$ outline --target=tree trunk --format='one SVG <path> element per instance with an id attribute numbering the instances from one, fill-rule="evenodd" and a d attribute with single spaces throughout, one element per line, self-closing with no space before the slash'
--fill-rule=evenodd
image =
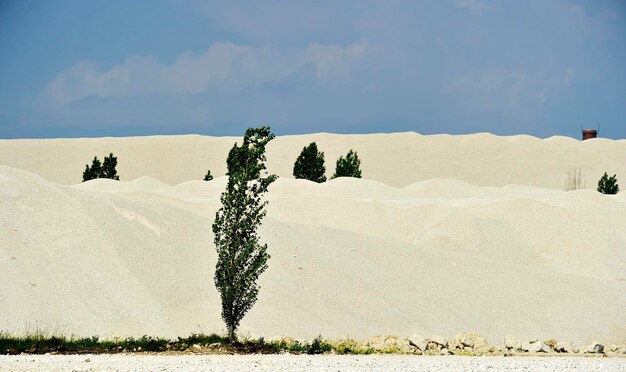
<path id="1" fill-rule="evenodd" d="M 228 336 L 230 341 L 233 342 L 235 341 L 235 327 L 232 325 L 228 325 Z"/>

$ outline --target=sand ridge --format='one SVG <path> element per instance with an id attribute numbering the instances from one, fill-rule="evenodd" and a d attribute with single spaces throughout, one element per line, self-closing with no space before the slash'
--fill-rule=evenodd
<path id="1" fill-rule="evenodd" d="M 339 179 L 320 184 L 283 177 L 270 187 L 269 212 L 261 233 L 272 255 L 267 272 L 262 276 L 260 300 L 244 320 L 240 332 L 254 336 L 331 337 L 368 337 L 379 334 L 438 334 L 449 336 L 471 330 L 498 344 L 507 333 L 522 338 L 553 338 L 585 344 L 595 339 L 608 343 L 626 340 L 626 200 L 623 193 L 609 197 L 590 190 L 570 192 L 531 186 L 485 187 L 454 179 L 432 179 L 397 188 L 375 180 Z M 223 332 L 218 295 L 212 281 L 215 260 L 211 224 L 227 179 L 221 176 L 210 182 L 190 181 L 173 186 L 148 176 L 131 181 L 95 180 L 71 186 L 57 184 L 32 173 L 0 165 L 0 284 L 0 329 L 7 332 L 45 331 L 84 336 L 176 336 L 199 332 Z"/>
<path id="2" fill-rule="evenodd" d="M 503 186 L 511 184 L 529 185 L 563 190 L 569 170 L 578 168 L 582 170 L 587 188 L 594 189 L 599 179 L 605 171 L 626 178 L 626 140 L 597 139 L 582 141 L 566 137 L 553 137 L 542 139 L 526 135 L 498 136 L 487 133 L 464 135 L 421 135 L 413 132 L 399 133 L 347 135 L 322 133 L 302 135 L 279 136 L 268 144 L 268 169 L 284 178 L 292 178 L 293 164 L 303 147 L 314 141 L 325 154 L 328 177 L 333 174 L 337 158 L 352 149 L 356 150 L 362 160 L 363 177 L 392 186 L 406 186 L 416 182 L 436 178 L 456 179 L 483 186 Z M 85 138 L 67 139 L 30 139 L 0 140 L 0 164 L 36 173 L 51 181 L 64 184 L 76 184 L 80 182 L 84 168 L 96 155 L 100 160 L 112 151 L 118 158 L 118 171 L 122 180 L 132 180 L 142 177 L 149 176 L 171 185 L 193 180 L 202 180 L 208 168 L 216 178 L 226 173 L 225 161 L 229 150 L 236 141 L 242 142 L 239 137 L 215 137 L 195 135 L 173 135 L 168 136 Z"/>

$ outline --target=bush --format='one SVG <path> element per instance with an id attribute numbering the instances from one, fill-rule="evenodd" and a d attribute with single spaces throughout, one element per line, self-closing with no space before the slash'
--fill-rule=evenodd
<path id="1" fill-rule="evenodd" d="M 117 162 L 117 158 L 110 152 L 109 156 L 104 158 L 104 162 L 101 164 L 97 157 L 94 157 L 91 167 L 87 164 L 83 175 L 83 182 L 93 179 L 98 178 L 107 178 L 117 180 L 119 180 L 119 175 L 118 177 L 116 168 Z"/>
<path id="2" fill-rule="evenodd" d="M 361 178 L 360 161 L 356 152 L 351 149 L 348 153 L 345 158 L 341 157 L 337 160 L 335 173 L 331 178 L 344 177 L 348 177 Z"/>
<path id="3" fill-rule="evenodd" d="M 208 170 L 207 173 L 204 178 L 204 181 L 209 181 L 213 180 L 213 176 L 211 174 L 210 170 Z"/>
<path id="4" fill-rule="evenodd" d="M 332 346 L 327 342 L 322 339 L 321 335 L 319 335 L 319 336 L 315 338 L 309 347 L 307 351 L 308 354 L 321 354 L 328 353 L 332 350 Z"/>
<path id="5" fill-rule="evenodd" d="M 616 175 L 609 177 L 606 171 L 600 180 L 599 180 L 598 184 L 597 191 L 604 194 L 617 194 L 619 191 L 619 186 L 617 183 Z"/>
<path id="6" fill-rule="evenodd" d="M 326 181 L 324 161 L 324 152 L 318 152 L 317 144 L 314 141 L 304 148 L 294 163 L 293 174 L 296 179 L 306 179 L 314 182 L 321 183 Z"/>

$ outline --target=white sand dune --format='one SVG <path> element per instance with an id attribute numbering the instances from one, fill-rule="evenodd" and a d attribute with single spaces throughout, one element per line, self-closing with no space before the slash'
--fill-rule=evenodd
<path id="1" fill-rule="evenodd" d="M 569 170 L 579 168 L 584 172 L 587 188 L 594 188 L 604 172 L 626 176 L 626 140 L 593 139 L 584 142 L 565 137 L 538 138 L 524 135 L 504 137 L 483 133 L 468 135 L 424 135 L 405 133 L 355 135 L 317 134 L 278 137 L 268 145 L 268 168 L 283 178 L 291 178 L 294 162 L 303 147 L 314 141 L 325 154 L 328 177 L 334 172 L 336 159 L 351 148 L 356 150 L 362 160 L 363 177 L 392 186 L 406 186 L 416 182 L 436 178 L 447 178 L 463 180 L 475 185 L 488 186 L 503 186 L 511 184 L 529 185 L 548 188 L 563 189 Z M 201 180 L 209 168 L 214 176 L 223 176 L 226 170 L 225 161 L 228 151 L 239 138 L 233 137 L 213 137 L 193 135 L 111 138 L 0 140 L 0 164 L 36 173 L 51 181 L 64 184 L 75 184 L 81 182 L 83 169 L 97 155 L 100 160 L 111 151 L 118 157 L 118 170 L 122 180 L 132 180 L 142 177 L 149 176 L 171 185 L 193 180 Z"/>
<path id="2" fill-rule="evenodd" d="M 604 169 L 626 175 L 623 155 L 620 164 L 612 157 L 626 154 L 626 142 L 601 140 L 583 143 L 561 138 L 541 140 L 524 136 L 505 138 L 488 135 L 423 137 L 413 134 L 354 136 L 313 135 L 278 138 L 268 157 L 271 169 L 285 175 L 301 147 L 312 139 L 325 144 L 331 159 L 340 147 L 356 147 L 363 156 L 364 174 L 372 179 L 336 179 L 323 184 L 280 177 L 268 193 L 269 212 L 261 231 L 272 255 L 267 272 L 262 277 L 259 301 L 242 322 L 241 333 L 255 336 L 330 337 L 367 337 L 380 334 L 449 336 L 466 331 L 478 332 L 497 344 L 509 333 L 521 338 L 553 338 L 584 343 L 597 339 L 606 343 L 626 341 L 626 192 L 610 197 L 591 190 L 560 192 L 567 165 L 582 165 L 592 173 Z M 124 139 L 9 141 L 0 144 L 4 160 L 10 148 L 16 150 L 9 167 L 0 165 L 0 330 L 19 333 L 39 329 L 51 332 L 88 336 L 141 335 L 181 336 L 194 332 L 223 332 L 218 296 L 212 278 L 216 258 L 211 226 L 227 178 L 221 176 L 210 182 L 187 180 L 200 177 L 208 164 L 218 175 L 232 139 L 179 136 Z M 121 178 L 143 177 L 132 181 L 95 180 L 73 186 L 61 185 L 13 167 L 21 166 L 58 182 L 77 183 L 77 171 L 63 161 L 75 156 L 79 174 L 83 157 L 109 151 L 119 154 Z M 178 156 L 173 147 L 168 157 L 161 153 L 168 141 L 179 145 L 188 141 L 189 153 Z M 131 152 L 131 141 L 146 149 L 153 142 L 154 158 Z M 411 142 L 418 148 L 396 163 L 394 159 Z M 172 158 L 204 158 L 175 167 Z M 493 187 L 526 180 L 529 186 L 515 185 Z M 281 145 L 286 149 L 284 158 L 276 158 Z M 50 167 L 36 162 L 55 158 Z"/>

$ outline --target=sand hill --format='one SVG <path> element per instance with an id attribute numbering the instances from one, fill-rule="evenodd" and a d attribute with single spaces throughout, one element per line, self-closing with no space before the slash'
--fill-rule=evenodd
<path id="1" fill-rule="evenodd" d="M 421 334 L 451 336 L 464 330 L 480 333 L 496 344 L 508 333 L 523 339 L 537 337 L 588 343 L 594 338 L 607 343 L 626 341 L 626 193 L 606 197 L 592 190 L 561 191 L 569 167 L 582 167 L 590 187 L 604 170 L 619 174 L 626 188 L 626 141 L 599 140 L 581 142 L 564 138 L 500 137 L 484 134 L 465 136 L 425 136 L 406 134 L 349 136 L 323 135 L 277 137 L 268 154 L 270 169 L 284 176 L 269 189 L 269 212 L 261 231 L 272 255 L 268 270 L 262 277 L 260 299 L 242 323 L 241 332 L 257 336 L 330 337 Z M 215 174 L 223 174 L 226 153 L 236 139 L 193 136 L 100 139 L 0 141 L 0 171 L 0 331 L 9 332 L 44 331 L 85 336 L 144 335 L 178 336 L 198 332 L 223 332 L 218 295 L 212 281 L 215 259 L 211 224 L 227 179 L 220 177 L 210 182 L 198 181 L 209 167 Z M 338 179 L 322 184 L 288 178 L 294 160 L 303 146 L 314 140 L 326 152 L 327 164 L 352 146 L 362 155 L 364 179 Z M 79 184 L 85 162 L 112 151 L 119 157 L 120 182 L 101 179 Z"/>
<path id="2" fill-rule="evenodd" d="M 452 178 L 483 186 L 502 186 L 514 184 L 563 189 L 569 170 L 579 168 L 584 172 L 587 187 L 594 189 L 603 172 L 616 173 L 626 180 L 626 140 L 593 139 L 585 142 L 566 137 L 553 137 L 544 139 L 523 135 L 505 137 L 484 133 L 468 135 L 422 135 L 410 133 L 354 135 L 316 134 L 278 137 L 268 145 L 268 168 L 283 178 L 291 178 L 294 162 L 303 147 L 314 141 L 325 154 L 328 176 L 332 175 L 337 157 L 347 153 L 350 148 L 356 150 L 362 160 L 363 177 L 401 188 L 420 181 L 436 178 Z M 149 176 L 171 185 L 193 180 L 201 180 L 209 168 L 214 176 L 224 175 L 226 170 L 225 162 L 229 149 L 241 138 L 183 135 L 177 136 L 124 137 L 118 138 L 0 140 L 0 164 L 36 173 L 51 181 L 64 184 L 75 184 L 81 182 L 83 169 L 96 155 L 100 160 L 111 151 L 118 157 L 118 170 L 122 180 L 132 180 L 142 177 Z"/>

